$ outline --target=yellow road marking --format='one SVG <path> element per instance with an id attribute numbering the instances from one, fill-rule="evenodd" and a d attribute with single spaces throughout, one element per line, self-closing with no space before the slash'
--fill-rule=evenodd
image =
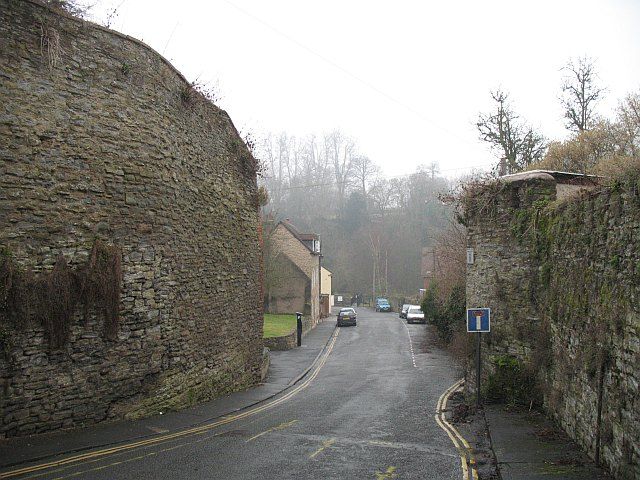
<path id="1" fill-rule="evenodd" d="M 376 472 L 376 480 L 383 480 L 387 479 L 396 478 L 397 474 L 395 472 L 397 467 L 391 466 L 387 468 L 386 472 Z"/>
<path id="2" fill-rule="evenodd" d="M 70 464 L 78 464 L 96 458 L 109 456 L 122 451 L 163 443 L 178 438 L 207 432 L 219 426 L 252 416 L 264 411 L 275 407 L 285 402 L 310 385 L 312 381 L 316 378 L 334 347 L 339 333 L 337 328 L 325 352 L 310 376 L 302 383 L 283 396 L 259 406 L 246 410 L 237 414 L 226 416 L 208 424 L 148 439 L 82 454 L 72 456 L 61 460 L 40 464 L 0 473 L 0 479 L 9 478 L 24 474 Z"/>
<path id="3" fill-rule="evenodd" d="M 308 457 L 312 459 L 316 457 L 316 456 L 327 448 L 334 444 L 336 440 L 335 438 L 333 438 L 323 441 L 322 446 Z"/>
<path id="4" fill-rule="evenodd" d="M 170 430 L 157 427 L 147 427 L 147 428 L 155 433 L 160 434 L 169 432 Z"/>
<path id="5" fill-rule="evenodd" d="M 472 454 L 472 450 L 469 444 L 456 428 L 447 421 L 444 413 L 450 396 L 455 391 L 463 384 L 464 380 L 461 379 L 446 390 L 440 397 L 437 403 L 435 419 L 437 423 L 447 434 L 458 451 L 461 459 L 461 465 L 463 476 L 463 480 L 469 480 L 469 472 L 468 461 L 471 466 L 471 472 L 473 480 L 478 480 L 478 476 L 475 459 Z"/>
<path id="6" fill-rule="evenodd" d="M 298 420 L 292 420 L 294 421 L 286 422 L 282 423 L 274 427 L 268 429 L 249 438 L 245 443 L 247 443 L 268 433 L 270 433 L 274 431 L 280 431 L 285 429 L 289 427 L 298 422 Z"/>
<path id="7" fill-rule="evenodd" d="M 62 480 L 78 476 L 83 474 L 102 470 L 111 467 L 127 463 L 156 455 L 183 447 L 194 443 L 198 443 L 223 434 L 227 432 L 220 432 L 192 442 L 186 442 L 142 455 L 125 459 L 89 469 L 74 472 L 67 475 L 52 478 L 51 480 Z M 66 468 L 58 470 L 54 470 L 46 473 L 49 474 L 65 470 Z M 26 477 L 24 478 L 34 478 L 39 476 L 43 476 L 43 474 L 39 474 L 34 476 Z M 93 460 L 94 463 L 99 460 Z M 86 462 L 82 464 L 86 464 L 91 462 Z"/>

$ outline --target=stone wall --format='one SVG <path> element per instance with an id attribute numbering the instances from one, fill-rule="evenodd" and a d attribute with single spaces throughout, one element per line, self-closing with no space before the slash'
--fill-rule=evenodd
<path id="1" fill-rule="evenodd" d="M 274 351 L 284 351 L 292 349 L 297 347 L 297 331 L 294 329 L 293 331 L 286 335 L 275 337 L 270 337 L 264 339 L 265 346 Z"/>
<path id="2" fill-rule="evenodd" d="M 635 172 L 609 186 L 592 186 L 588 191 L 578 192 L 575 184 L 585 178 L 557 178 L 545 173 L 508 178 L 476 188 L 466 199 L 466 214 L 469 246 L 475 248 L 475 263 L 467 268 L 467 307 L 490 307 L 492 311 L 492 333 L 485 336 L 484 355 L 486 395 L 497 387 L 513 401 L 538 402 L 589 455 L 607 465 L 618 479 L 640 479 L 640 401 L 637 396 L 640 378 L 640 175 Z M 469 384 L 473 385 L 473 372 L 469 371 Z M 505 375 L 508 381 L 500 384 L 500 377 Z"/>
<path id="3" fill-rule="evenodd" d="M 59 253 L 74 267 L 84 263 L 96 238 L 121 247 L 123 276 L 118 334 L 114 341 L 102 337 L 102 317 L 93 311 L 84 325 L 78 313 L 71 327 L 70 339 L 62 349 L 52 350 L 41 325 L 2 326 L 0 364 L 0 437 L 35 433 L 125 417 L 132 418 L 180 407 L 253 384 L 259 380 L 262 355 L 262 320 L 259 275 L 260 268 L 255 163 L 228 116 L 198 93 L 166 60 L 143 43 L 92 24 L 56 13 L 29 0 L 3 0 L 0 4 L 0 248 L 28 271 L 49 271 Z"/>
<path id="4" fill-rule="evenodd" d="M 277 281 L 272 282 L 272 286 L 269 291 L 269 302 L 268 309 L 269 313 L 278 314 L 292 314 L 298 312 L 304 312 L 306 303 L 310 290 L 310 280 L 285 254 L 280 254 L 272 261 L 272 268 L 277 269 Z"/>

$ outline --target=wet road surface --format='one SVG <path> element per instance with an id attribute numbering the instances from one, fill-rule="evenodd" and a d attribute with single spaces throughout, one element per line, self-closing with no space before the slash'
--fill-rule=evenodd
<path id="1" fill-rule="evenodd" d="M 358 326 L 337 328 L 325 351 L 309 374 L 294 387 L 272 399 L 249 409 L 191 429 L 163 432 L 159 436 L 59 458 L 46 469 L 31 470 L 10 478 L 173 479 L 249 479 L 253 478 L 340 479 L 462 479 L 460 458 L 450 439 L 434 418 L 439 398 L 460 376 L 449 355 L 433 345 L 431 328 L 424 325 L 407 325 L 394 313 L 379 313 L 361 308 L 358 312 Z"/>

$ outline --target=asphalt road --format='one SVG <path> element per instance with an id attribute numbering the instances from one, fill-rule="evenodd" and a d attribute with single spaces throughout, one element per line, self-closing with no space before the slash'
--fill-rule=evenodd
<path id="1" fill-rule="evenodd" d="M 82 458 L 53 465 L 49 469 L 27 472 L 16 478 L 167 479 L 328 479 L 462 479 L 460 458 L 450 439 L 434 420 L 439 396 L 460 377 L 448 355 L 433 345 L 430 328 L 423 325 L 407 325 L 394 313 L 377 313 L 368 309 L 358 309 L 358 326 L 339 328 L 315 367 L 301 383 L 268 402 L 201 427 L 183 431 L 165 432 L 157 438 L 117 446 L 95 452 L 82 452 Z"/>

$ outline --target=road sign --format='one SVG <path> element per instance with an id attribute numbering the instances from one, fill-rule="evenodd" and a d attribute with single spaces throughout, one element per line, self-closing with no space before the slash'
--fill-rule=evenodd
<path id="1" fill-rule="evenodd" d="M 474 249 L 472 248 L 467 248 L 466 251 L 467 261 L 466 263 L 470 265 L 473 264 L 474 264 Z"/>
<path id="2" fill-rule="evenodd" d="M 490 332 L 490 308 L 474 308 L 472 309 L 467 309 L 467 332 Z"/>

